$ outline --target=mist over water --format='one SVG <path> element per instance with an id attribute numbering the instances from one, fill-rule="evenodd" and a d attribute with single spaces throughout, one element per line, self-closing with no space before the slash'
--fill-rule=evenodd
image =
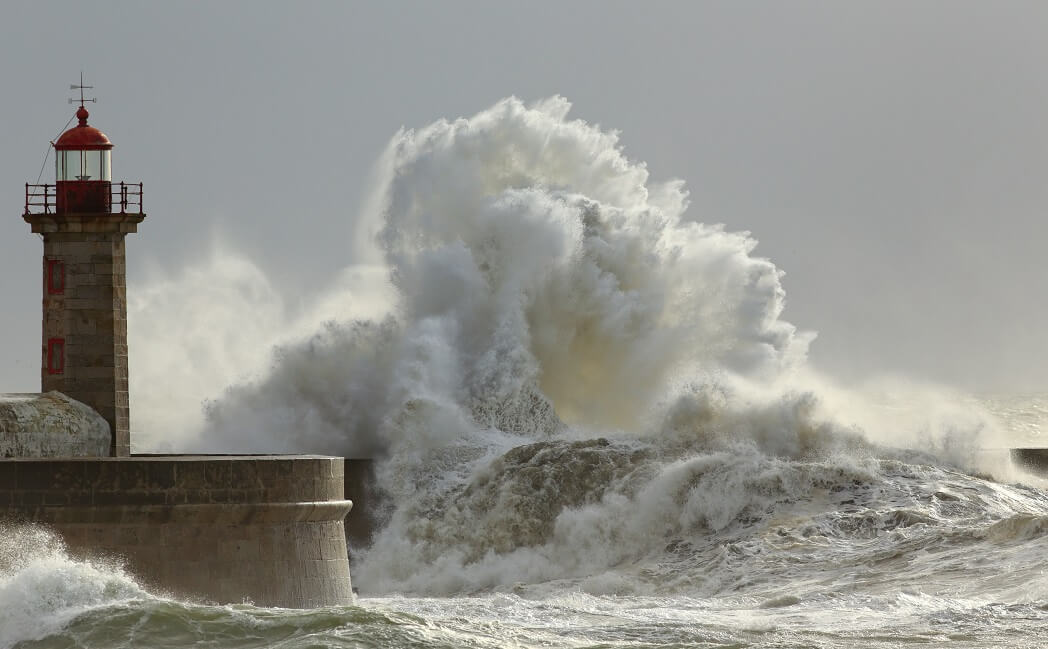
<path id="1" fill-rule="evenodd" d="M 709 641 L 738 642 L 738 629 L 875 635 L 898 623 L 904 637 L 940 637 L 980 615 L 986 627 L 1028 636 L 1025 619 L 1044 619 L 1048 585 L 1028 576 L 1045 570 L 1048 499 L 1038 478 L 1018 473 L 1000 452 L 1016 433 L 972 399 L 911 380 L 877 379 L 846 388 L 819 374 L 805 359 L 814 336 L 783 320 L 782 271 L 755 254 L 756 240 L 690 213 L 683 181 L 653 182 L 643 163 L 627 158 L 615 133 L 569 117 L 569 102 L 557 97 L 531 104 L 509 98 L 474 116 L 396 133 L 378 164 L 374 192 L 360 215 L 355 261 L 319 297 L 288 305 L 255 265 L 221 247 L 198 266 L 171 275 L 157 270 L 129 295 L 137 450 L 233 452 L 316 452 L 379 459 L 378 480 L 387 508 L 373 549 L 354 552 L 354 581 L 374 609 L 441 618 L 441 630 L 465 609 L 478 621 L 502 614 L 523 624 L 545 602 L 551 626 L 601 614 L 637 626 L 654 608 L 666 612 L 665 642 L 698 642 L 695 611 L 701 611 Z M 586 637 L 594 643 L 630 640 L 607 629 Z"/>

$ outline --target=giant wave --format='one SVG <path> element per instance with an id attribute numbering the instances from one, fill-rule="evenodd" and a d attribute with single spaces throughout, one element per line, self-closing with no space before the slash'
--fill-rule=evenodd
<path id="1" fill-rule="evenodd" d="M 822 579 L 840 589 L 864 560 L 901 545 L 928 553 L 948 529 L 965 528 L 943 560 L 995 535 L 1018 515 L 1044 516 L 1048 508 L 1036 491 L 1001 494 L 999 486 L 963 471 L 977 468 L 973 454 L 994 426 L 980 409 L 918 397 L 909 417 L 886 416 L 863 396 L 820 377 L 805 359 L 814 336 L 781 319 L 785 303 L 781 270 L 754 254 L 756 240 L 688 213 L 688 194 L 682 181 L 653 182 L 643 163 L 627 158 L 617 134 L 568 116 L 570 103 L 556 96 L 530 105 L 511 97 L 474 116 L 396 133 L 379 163 L 376 186 L 357 227 L 372 247 L 359 257 L 388 280 L 388 290 L 363 312 L 353 309 L 354 291 L 334 291 L 321 302 L 342 309 L 309 335 L 248 337 L 253 345 L 279 343 L 270 365 L 211 400 L 192 450 L 251 452 L 317 452 L 379 458 L 378 483 L 389 507 L 374 547 L 355 558 L 355 582 L 365 593 L 447 594 L 518 588 L 541 593 L 580 588 L 594 593 L 719 595 L 742 592 L 773 601 L 805 596 L 781 586 L 781 579 Z M 147 298 L 132 304 L 134 321 L 169 321 Z M 284 326 L 268 290 L 253 290 L 275 330 Z M 250 271 L 238 273 L 250 287 L 259 284 Z"/>

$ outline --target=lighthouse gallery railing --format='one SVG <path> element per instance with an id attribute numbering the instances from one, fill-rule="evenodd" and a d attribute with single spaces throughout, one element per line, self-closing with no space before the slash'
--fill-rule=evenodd
<path id="1" fill-rule="evenodd" d="M 111 213 L 143 213 L 143 183 L 111 183 Z M 55 184 L 34 184 L 26 183 L 25 214 L 55 214 L 57 193 Z"/>

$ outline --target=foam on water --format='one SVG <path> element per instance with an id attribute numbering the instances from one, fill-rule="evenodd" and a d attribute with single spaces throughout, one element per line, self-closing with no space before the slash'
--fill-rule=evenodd
<path id="1" fill-rule="evenodd" d="M 9 647 L 20 642 L 44 637 L 60 629 L 85 612 L 130 600 L 151 598 L 117 564 L 101 561 L 76 560 L 67 555 L 60 540 L 46 530 L 31 526 L 5 525 L 0 526 L 0 647 Z"/>

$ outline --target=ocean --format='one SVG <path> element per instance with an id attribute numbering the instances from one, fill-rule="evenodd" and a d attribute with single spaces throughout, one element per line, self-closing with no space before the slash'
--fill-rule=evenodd
<path id="1" fill-rule="evenodd" d="M 44 530 L 5 529 L 0 549 L 0 648 L 204 647 L 896 647 L 900 646 L 1041 647 L 1048 643 L 1048 490 L 1036 476 L 1015 474 L 1022 482 L 1000 481 L 904 452 L 797 459 L 777 458 L 746 450 L 654 459 L 632 444 L 589 440 L 514 449 L 520 457 L 500 458 L 499 474 L 489 475 L 501 497 L 458 491 L 458 516 L 440 515 L 441 523 L 470 525 L 468 529 L 442 530 L 444 551 L 475 554 L 421 571 L 428 585 L 399 574 L 398 589 L 445 590 L 446 595 L 376 592 L 390 568 L 355 564 L 361 591 L 354 606 L 302 611 L 185 602 L 140 588 L 119 566 L 72 560 Z M 1036 435 L 1047 422 L 1048 395 L 984 399 L 1019 436 Z M 478 497 L 489 507 L 505 507 L 496 521 L 469 524 Z M 535 508 L 508 495 L 518 489 L 543 502 Z M 400 547 L 382 560 L 396 560 Z"/>
<path id="2" fill-rule="evenodd" d="M 46 530 L 7 527 L 0 531 L 0 648 L 325 647 L 1039 647 L 1048 645 L 1048 481 L 1011 465 L 1008 447 L 1047 446 L 1048 394 L 972 395 L 896 376 L 845 385 L 824 375 L 807 358 L 816 336 L 784 320 L 782 273 L 771 261 L 754 255 L 755 239 L 687 214 L 689 196 L 682 181 L 653 182 L 644 164 L 626 157 L 615 133 L 569 117 L 569 102 L 556 97 L 531 104 L 509 98 L 476 115 L 397 133 L 377 167 L 374 196 L 359 220 L 393 295 L 383 317 L 333 318 L 308 335 L 282 342 L 260 375 L 234 384 L 208 403 L 198 435 L 178 438 L 163 427 L 186 428 L 174 413 L 150 420 L 153 438 L 179 441 L 173 452 L 309 452 L 376 458 L 381 526 L 370 548 L 352 548 L 355 606 L 301 611 L 189 602 L 144 589 L 117 564 L 72 559 Z M 240 276 L 236 296 L 166 287 L 163 293 L 236 304 L 240 312 L 263 313 L 243 301 L 268 294 Z M 186 382 L 205 383 L 215 353 L 179 353 L 194 364 Z M 131 305 L 128 322 L 179 322 L 178 314 Z M 217 351 L 250 337 L 262 324 L 250 323 L 229 336 L 213 333 Z M 210 305 L 172 302 L 180 313 L 209 313 Z"/>

